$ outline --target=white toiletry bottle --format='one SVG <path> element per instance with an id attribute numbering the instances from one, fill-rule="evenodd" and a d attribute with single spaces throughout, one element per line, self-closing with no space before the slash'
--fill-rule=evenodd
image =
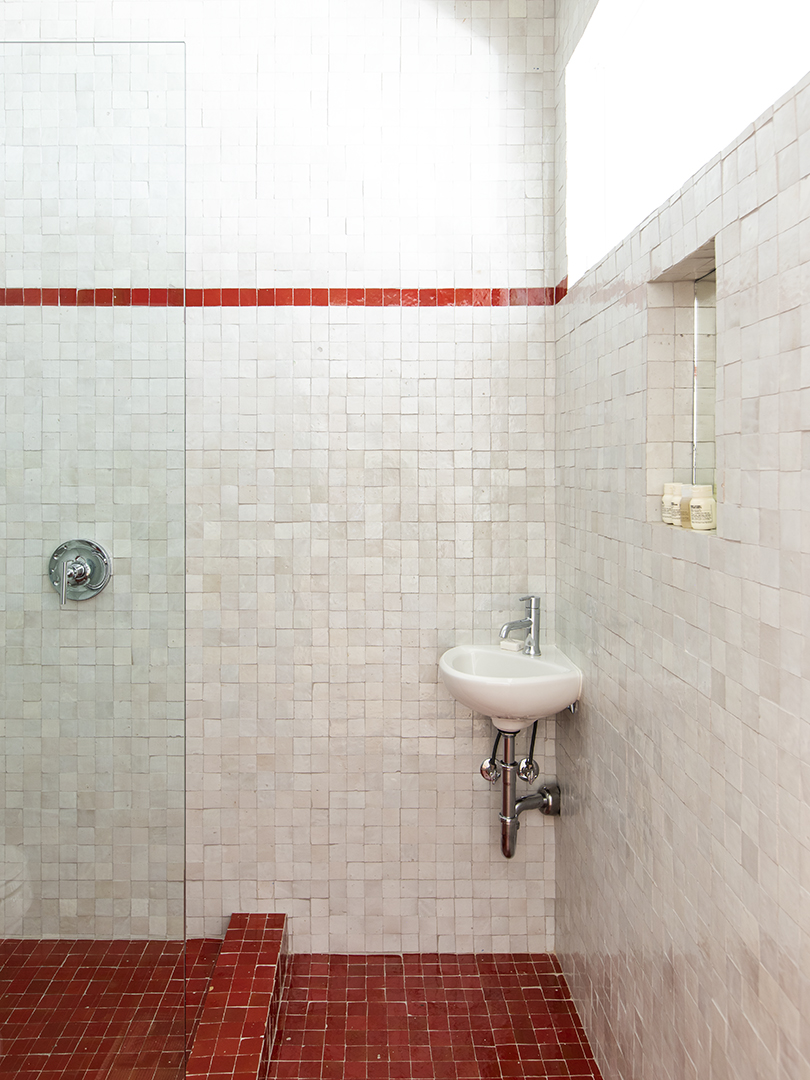
<path id="1" fill-rule="evenodd" d="M 665 524 L 672 525 L 680 525 L 680 502 L 682 483 L 669 483 L 664 485 L 664 494 L 662 498 L 662 520 Z"/>
<path id="2" fill-rule="evenodd" d="M 692 489 L 692 485 L 683 484 L 682 487 L 679 502 L 678 520 L 674 523 L 679 525 L 684 528 L 691 528 L 690 507 Z"/>
<path id="3" fill-rule="evenodd" d="M 672 484 L 665 483 L 663 487 L 663 493 L 661 501 L 661 521 L 666 524 L 671 524 L 671 515 L 669 512 L 669 500 L 672 493 Z"/>
<path id="4" fill-rule="evenodd" d="M 690 502 L 690 526 L 693 530 L 706 531 L 716 529 L 716 501 L 713 495 L 713 485 L 693 485 Z"/>

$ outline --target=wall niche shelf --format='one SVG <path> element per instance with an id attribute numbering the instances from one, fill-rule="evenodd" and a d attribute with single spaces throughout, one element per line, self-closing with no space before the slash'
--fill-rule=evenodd
<path id="1" fill-rule="evenodd" d="M 715 432 L 716 373 L 716 273 L 715 244 L 713 239 L 692 254 L 647 284 L 646 494 L 647 498 L 647 522 L 661 523 L 661 499 L 664 483 L 715 484 L 716 470 Z"/>

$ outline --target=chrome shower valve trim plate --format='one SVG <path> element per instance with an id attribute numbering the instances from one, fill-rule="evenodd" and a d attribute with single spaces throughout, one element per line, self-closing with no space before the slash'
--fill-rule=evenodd
<path id="1" fill-rule="evenodd" d="M 77 539 L 63 543 L 55 549 L 50 559 L 48 572 L 51 583 L 60 595 L 60 602 L 63 606 L 68 599 L 79 601 L 88 599 L 97 595 L 109 582 L 111 575 L 111 559 L 109 553 L 99 544 L 91 540 Z"/>

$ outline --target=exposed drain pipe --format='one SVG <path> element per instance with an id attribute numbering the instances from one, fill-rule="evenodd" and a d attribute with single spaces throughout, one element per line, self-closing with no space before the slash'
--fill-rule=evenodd
<path id="1" fill-rule="evenodd" d="M 503 773 L 502 798 L 502 810 L 499 816 L 502 824 L 501 837 L 501 848 L 504 856 L 509 859 L 514 855 L 519 822 L 516 804 L 516 794 L 515 785 L 517 765 L 514 759 L 515 734 L 502 733 L 504 744 L 502 765 Z"/>
<path id="2" fill-rule="evenodd" d="M 502 773 L 503 778 L 502 795 L 502 809 L 499 817 L 502 824 L 501 849 L 505 858 L 512 858 L 516 849 L 516 842 L 520 813 L 530 809 L 538 809 L 546 815 L 558 815 L 560 811 L 560 789 L 558 784 L 552 783 L 540 787 L 537 792 L 517 798 L 515 783 L 518 767 L 514 759 L 515 751 L 515 733 L 499 732 L 492 754 L 481 766 L 481 772 L 485 779 L 495 782 Z M 498 762 L 495 756 L 500 738 L 504 739 L 503 759 Z M 527 763 L 523 761 L 521 768 Z"/>

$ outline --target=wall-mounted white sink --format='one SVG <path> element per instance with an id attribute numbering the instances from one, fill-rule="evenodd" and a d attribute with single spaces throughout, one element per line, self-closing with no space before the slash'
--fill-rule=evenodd
<path id="1" fill-rule="evenodd" d="M 440 675 L 452 696 L 458 701 L 477 712 L 490 716 L 498 729 L 508 733 L 517 732 L 531 725 L 535 720 L 552 716 L 578 701 L 582 690 L 582 672 L 556 646 L 544 645 L 540 657 L 509 652 L 497 646 L 462 646 L 452 648 L 443 654 L 439 662 Z"/>

